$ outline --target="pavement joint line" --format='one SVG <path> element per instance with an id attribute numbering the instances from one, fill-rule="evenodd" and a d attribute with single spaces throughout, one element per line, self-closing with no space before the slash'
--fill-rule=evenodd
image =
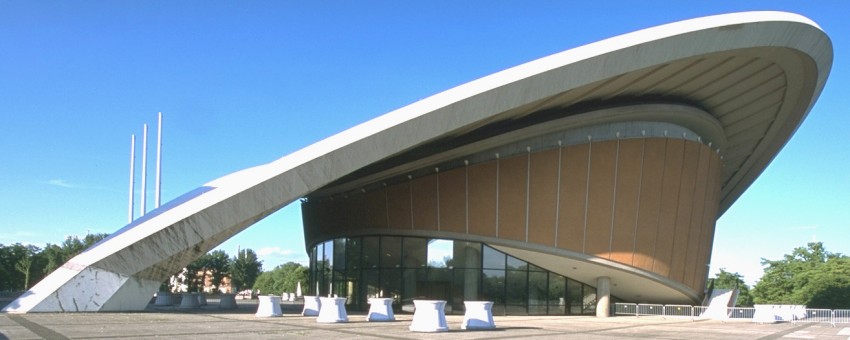
<path id="1" fill-rule="evenodd" d="M 56 340 L 65 340 L 70 339 L 63 335 L 39 324 L 35 322 L 29 320 L 20 315 L 12 314 L 7 314 L 7 317 L 11 320 L 22 326 L 36 335 L 45 339 Z"/>
<path id="2" fill-rule="evenodd" d="M 778 339 L 784 337 L 784 336 L 803 329 L 813 326 L 816 323 L 803 323 L 802 325 L 795 327 L 790 328 L 786 330 L 768 335 L 763 337 L 758 338 L 755 340 L 759 340 Z"/>
<path id="3" fill-rule="evenodd" d="M 279 318 L 268 318 L 268 320 L 255 319 L 241 320 L 239 321 L 246 321 L 256 323 L 261 323 L 267 325 L 271 324 L 276 325 L 283 325 L 305 330 L 315 330 L 335 332 L 360 336 L 369 336 L 374 337 L 377 335 L 371 333 L 354 331 L 354 329 L 359 329 L 359 327 L 329 327 L 313 326 L 301 324 L 294 324 L 287 322 L 281 322 L 275 319 Z M 384 334 L 381 334 L 380 337 L 386 339 L 410 340 L 409 338 L 403 337 L 395 337 Z M 220 319 L 235 320 L 235 319 L 209 315 L 209 317 Z M 338 323 L 343 325 L 347 323 Z"/>

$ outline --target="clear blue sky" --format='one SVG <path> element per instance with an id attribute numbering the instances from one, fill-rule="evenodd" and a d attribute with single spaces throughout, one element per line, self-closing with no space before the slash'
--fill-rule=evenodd
<path id="1" fill-rule="evenodd" d="M 586 2 L 549 1 L 529 3 L 515 1 L 455 2 L 335 1 L 330 2 L 262 1 L 247 2 L 85 1 L 0 1 L 0 227 L 0 243 L 60 243 L 66 235 L 116 231 L 126 223 L 130 134 L 136 134 L 140 145 L 143 122 L 150 124 L 153 141 L 158 110 L 164 112 L 163 202 L 228 173 L 276 159 L 351 126 L 455 86 L 537 58 L 638 29 L 701 16 L 748 10 L 782 10 L 802 14 L 817 22 L 833 40 L 836 58 L 826 88 L 810 115 L 772 164 L 717 224 L 712 266 L 742 273 L 750 284 L 761 277 L 760 257 L 775 259 L 812 240 L 824 241 L 828 250 L 850 254 L 850 153 L 848 146 L 850 71 L 847 66 L 850 37 L 850 5 L 845 2 L 764 1 Z M 306 261 L 299 206 L 296 202 L 220 246 L 232 255 L 239 245 L 257 250 L 267 270 L 285 261 Z M 148 207 L 153 207 L 153 170 L 150 166 Z M 151 142 L 149 160 L 156 152 Z"/>

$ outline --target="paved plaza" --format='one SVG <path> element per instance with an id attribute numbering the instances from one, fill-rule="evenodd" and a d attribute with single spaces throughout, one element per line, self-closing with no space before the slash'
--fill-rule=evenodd
<path id="1" fill-rule="evenodd" d="M 217 300 L 209 299 L 210 305 L 198 309 L 186 310 L 174 307 L 149 307 L 146 311 L 130 313 L 60 313 L 0 314 L 0 339 L 135 339 L 158 338 L 185 339 L 211 338 L 218 339 L 264 339 L 293 337 L 336 340 L 343 339 L 505 339 L 522 338 L 545 339 L 626 339 L 630 338 L 649 339 L 850 339 L 850 325 L 808 324 L 779 323 L 766 325 L 744 322 L 692 321 L 688 319 L 665 319 L 658 317 L 617 317 L 601 319 L 590 316 L 495 316 L 497 329 L 485 331 L 465 331 L 460 329 L 462 315 L 447 315 L 450 331 L 445 333 L 413 333 L 408 330 L 413 315 L 397 314 L 395 322 L 373 323 L 365 322 L 365 313 L 350 313 L 348 323 L 334 324 L 318 324 L 313 317 L 300 317 L 300 303 L 283 303 L 284 317 L 260 318 L 254 316 L 257 307 L 256 300 L 238 300 L 239 309 L 227 311 L 217 309 Z"/>

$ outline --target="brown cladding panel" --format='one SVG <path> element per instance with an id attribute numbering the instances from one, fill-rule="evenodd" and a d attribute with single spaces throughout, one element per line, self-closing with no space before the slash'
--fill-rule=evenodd
<path id="1" fill-rule="evenodd" d="M 609 258 L 612 224 L 617 155 L 617 140 L 612 141 L 596 142 L 591 144 L 591 164 L 590 168 L 587 216 L 586 253 L 603 258 Z"/>
<path id="2" fill-rule="evenodd" d="M 496 161 L 491 162 L 468 166 L 468 186 L 469 194 L 468 198 L 469 220 L 469 233 L 475 235 L 496 237 Z"/>
<path id="3" fill-rule="evenodd" d="M 529 221 L 528 226 L 529 242 L 549 246 L 554 246 L 557 195 L 559 148 L 532 153 L 530 170 Z"/>
<path id="4" fill-rule="evenodd" d="M 588 171 L 588 144 L 566 146 L 561 149 L 562 155 L 559 222 L 557 246 L 560 248 L 583 253 L 585 224 L 585 213 Z"/>
<path id="5" fill-rule="evenodd" d="M 664 178 L 662 186 L 661 208 L 660 210 L 653 269 L 653 272 L 663 276 L 669 276 L 671 262 L 679 195 L 681 184 L 681 176 L 684 148 L 684 141 L 675 139 L 668 139 L 666 146 L 666 154 L 664 172 Z"/>
<path id="6" fill-rule="evenodd" d="M 462 233 L 466 233 L 466 185 L 465 180 L 466 168 L 462 167 L 439 173 L 439 200 L 440 221 L 439 225 L 441 230 Z"/>
<path id="7" fill-rule="evenodd" d="M 366 223 L 368 228 L 383 228 L 387 227 L 386 191 L 385 193 L 386 187 L 365 192 L 367 204 L 367 216 Z"/>
<path id="8" fill-rule="evenodd" d="M 686 266 L 685 268 L 683 282 L 692 288 L 698 291 L 694 285 L 694 281 L 696 270 L 699 265 L 697 261 L 699 254 L 700 247 L 699 242 L 703 227 L 703 217 L 705 210 L 705 205 L 706 191 L 708 183 L 710 147 L 702 145 L 699 150 L 699 154 L 698 167 L 696 173 L 696 179 L 694 189 L 689 238 L 688 237 L 687 253 L 685 259 Z"/>
<path id="9" fill-rule="evenodd" d="M 438 201 L 437 182 L 437 175 L 434 174 L 413 179 L 411 185 L 413 192 L 413 228 L 419 230 L 437 230 Z"/>
<path id="10" fill-rule="evenodd" d="M 361 193 L 351 195 L 342 201 L 342 204 L 344 212 L 343 214 L 344 224 L 339 226 L 341 230 L 364 229 L 368 227 L 367 218 L 367 211 L 368 203 L 367 205 L 366 195 L 361 192 Z"/>
<path id="11" fill-rule="evenodd" d="M 665 139 L 653 138 L 645 140 L 639 206 L 636 236 L 637 235 L 634 258 L 634 266 L 643 269 L 652 271 L 655 247 L 658 230 L 659 212 L 661 204 L 661 191 L 664 178 L 664 167 L 666 148 Z"/>
<path id="12" fill-rule="evenodd" d="M 390 228 L 405 229 L 411 229 L 411 221 L 410 208 L 411 204 L 410 197 L 410 182 L 403 182 L 387 187 L 387 197 L 388 219 Z"/>
<path id="13" fill-rule="evenodd" d="M 641 165 L 643 157 L 643 139 L 638 139 L 620 140 L 620 149 L 618 157 L 618 163 L 614 220 L 614 229 L 610 259 L 630 266 L 633 262 L 635 241 L 635 230 L 641 178 Z"/>
<path id="14" fill-rule="evenodd" d="M 498 205 L 499 209 L 498 226 L 498 237 L 503 238 L 521 241 L 525 241 L 526 229 L 526 214 L 528 179 L 528 154 L 503 159 L 499 161 L 499 188 L 498 197 L 499 201 Z"/>
<path id="15" fill-rule="evenodd" d="M 721 179 L 721 169 L 722 161 L 716 153 L 712 152 L 710 156 L 709 176 L 706 194 L 705 207 L 701 235 L 699 257 L 697 261 L 697 270 L 695 274 L 694 286 L 699 287 L 698 291 L 703 288 L 708 272 L 708 264 L 711 254 L 711 248 L 713 245 L 713 238 L 720 196 Z"/>
<path id="16" fill-rule="evenodd" d="M 685 283 L 684 278 L 688 248 L 688 242 L 691 229 L 691 219 L 695 190 L 696 173 L 698 169 L 699 155 L 701 144 L 693 141 L 685 141 L 680 186 L 679 199 L 675 227 L 673 249 L 672 253 L 671 268 L 669 277 L 677 282 Z"/>

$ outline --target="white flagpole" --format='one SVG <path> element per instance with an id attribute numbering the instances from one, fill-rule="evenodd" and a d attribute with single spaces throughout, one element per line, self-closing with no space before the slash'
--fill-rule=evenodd
<path id="1" fill-rule="evenodd" d="M 140 217 L 144 216 L 146 212 L 146 178 L 147 156 L 147 124 L 143 124 L 143 136 L 142 157 L 141 182 Z"/>
<path id="2" fill-rule="evenodd" d="M 161 203 L 161 169 L 162 135 L 162 114 L 160 111 L 158 114 L 158 122 L 157 145 L 156 174 L 155 183 L 155 208 L 159 207 Z"/>
<path id="3" fill-rule="evenodd" d="M 131 136 L 130 169 L 129 174 L 129 196 L 128 219 L 128 223 L 132 223 L 134 215 L 133 208 L 134 210 L 134 183 L 135 151 L 135 136 L 133 133 Z"/>

